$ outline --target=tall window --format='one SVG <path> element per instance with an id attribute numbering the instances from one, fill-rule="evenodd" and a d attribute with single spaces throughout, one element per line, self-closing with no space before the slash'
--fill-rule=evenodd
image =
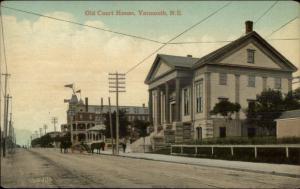
<path id="1" fill-rule="evenodd" d="M 275 80 L 275 84 L 274 88 L 277 89 L 281 89 L 281 78 L 274 78 Z"/>
<path id="2" fill-rule="evenodd" d="M 222 85 L 226 85 L 227 83 L 227 74 L 225 73 L 219 73 L 219 84 Z"/>
<path id="3" fill-rule="evenodd" d="M 184 115 L 189 115 L 189 92 L 188 88 L 185 88 L 183 91 L 184 95 L 183 93 L 184 99 Z"/>
<path id="4" fill-rule="evenodd" d="M 201 80 L 202 81 L 197 81 L 195 84 L 195 89 L 196 105 L 196 112 L 199 113 L 203 111 L 203 81 Z"/>
<path id="5" fill-rule="evenodd" d="M 255 50 L 251 49 L 247 49 L 247 62 L 250 63 L 254 64 L 254 58 Z"/>
<path id="6" fill-rule="evenodd" d="M 249 75 L 248 78 L 248 87 L 255 87 L 255 76 L 253 76 Z"/>

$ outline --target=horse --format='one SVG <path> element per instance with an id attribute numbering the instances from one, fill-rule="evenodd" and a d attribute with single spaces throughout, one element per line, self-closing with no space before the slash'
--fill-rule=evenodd
<path id="1" fill-rule="evenodd" d="M 95 153 L 100 154 L 100 150 L 101 148 L 103 152 L 104 151 L 105 143 L 106 142 L 100 142 L 96 143 L 92 143 L 91 145 L 91 149 L 92 155 L 94 153 L 94 149 L 98 150 L 97 151 L 97 152 Z"/>
<path id="2" fill-rule="evenodd" d="M 62 152 L 67 153 L 68 151 L 68 147 L 69 149 L 72 145 L 73 144 L 69 141 L 63 141 L 65 140 L 61 141 L 60 147 L 61 151 L 62 154 Z"/>

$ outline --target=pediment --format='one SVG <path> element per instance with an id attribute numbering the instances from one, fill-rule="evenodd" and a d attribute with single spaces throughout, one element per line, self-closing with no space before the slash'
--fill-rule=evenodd
<path id="1" fill-rule="evenodd" d="M 160 60 L 156 68 L 153 72 L 152 77 L 151 75 L 151 79 L 154 79 L 170 71 L 171 69 L 172 71 L 172 67 L 171 67 L 164 62 L 165 61 Z"/>
<path id="2" fill-rule="evenodd" d="M 225 65 L 227 64 L 231 66 L 242 67 L 251 67 L 261 69 L 268 69 L 293 72 L 297 71 L 297 67 L 296 67 L 287 59 L 264 39 L 260 35 L 253 31 L 222 47 L 208 54 L 201 58 L 195 63 L 194 68 L 200 67 L 206 64 L 216 64 Z M 254 63 L 248 63 L 248 50 L 254 50 Z"/>
<path id="3" fill-rule="evenodd" d="M 226 57 L 221 60 L 217 62 L 223 64 L 239 65 L 242 66 L 255 67 L 264 68 L 269 69 L 267 68 L 274 69 L 284 69 L 284 66 L 279 63 L 279 60 L 266 49 L 252 42 L 249 43 L 239 48 L 229 55 L 225 56 Z M 248 49 L 254 50 L 254 63 L 248 63 L 247 60 L 247 53 Z"/>

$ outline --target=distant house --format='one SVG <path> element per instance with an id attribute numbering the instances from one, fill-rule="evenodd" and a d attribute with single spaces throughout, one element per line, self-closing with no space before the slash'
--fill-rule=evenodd
<path id="1" fill-rule="evenodd" d="M 286 95 L 292 88 L 292 73 L 298 69 L 262 37 L 256 32 L 252 30 L 253 26 L 253 21 L 246 21 L 246 25 L 245 34 L 236 40 L 200 58 L 195 58 L 190 55 L 184 56 L 178 56 L 158 54 L 146 78 L 145 82 L 148 86 L 149 94 L 149 106 L 150 120 L 153 122 L 155 135 L 153 139 L 161 137 L 167 140 L 178 143 L 187 142 L 192 139 L 196 139 L 200 140 L 205 138 L 235 136 L 241 136 L 243 131 L 241 121 L 246 119 L 245 110 L 249 104 L 256 100 L 256 95 L 261 93 L 263 90 L 272 89 L 279 90 Z M 209 114 L 215 105 L 215 104 L 226 99 L 231 102 L 239 103 L 242 108 L 240 112 L 234 115 L 232 120 L 225 123 L 222 117 Z M 250 130 L 244 135 L 255 135 L 254 131 Z"/>
<path id="2" fill-rule="evenodd" d="M 281 116 L 276 120 L 276 124 L 277 138 L 290 137 L 300 137 L 300 109 L 296 110 L 295 110 L 283 112 Z"/>
<path id="3" fill-rule="evenodd" d="M 69 102 L 69 106 L 67 112 L 67 124 L 61 124 L 61 130 L 63 133 L 70 132 L 71 134 L 71 141 L 82 141 L 87 142 L 91 140 L 94 135 L 89 135 L 89 129 L 98 125 L 102 124 L 103 119 L 105 119 L 105 115 L 109 110 L 109 105 L 89 105 L 87 97 L 84 103 L 82 99 L 78 100 L 78 98 L 74 93 Z M 134 120 L 138 120 L 149 121 L 149 114 L 148 109 L 143 103 L 143 106 L 119 106 L 119 110 L 125 112 L 125 116 L 129 122 L 129 123 L 133 123 Z M 111 106 L 111 112 L 116 111 L 116 106 Z"/>

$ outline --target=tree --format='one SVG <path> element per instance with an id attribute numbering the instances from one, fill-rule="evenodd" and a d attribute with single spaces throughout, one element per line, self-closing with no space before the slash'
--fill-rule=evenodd
<path id="1" fill-rule="evenodd" d="M 289 91 L 287 95 L 285 97 L 283 102 L 284 104 L 284 108 L 287 112 L 287 110 L 292 110 L 299 109 L 300 107 L 300 87 L 298 88 L 293 91 Z"/>
<path id="2" fill-rule="evenodd" d="M 233 103 L 229 101 L 225 100 L 219 101 L 221 102 L 216 103 L 212 111 L 211 110 L 211 114 L 215 115 L 219 114 L 223 116 L 225 118 L 231 119 L 232 114 L 240 111 L 241 107 L 239 103 Z"/>
<path id="3" fill-rule="evenodd" d="M 52 147 L 52 143 L 54 142 L 54 139 L 48 134 L 44 135 L 40 138 L 40 143 L 41 147 Z"/>
<path id="4" fill-rule="evenodd" d="M 126 117 L 126 112 L 121 110 L 119 110 L 119 135 L 122 139 L 122 137 L 126 137 L 128 134 L 128 127 L 129 123 Z M 108 111 L 105 115 L 105 120 L 104 124 L 106 125 L 105 135 L 108 139 L 109 138 L 111 137 L 110 130 L 110 126 L 109 115 Z M 115 139 L 116 135 L 116 113 L 115 110 L 112 114 L 112 124 L 113 136 Z"/>
<path id="5" fill-rule="evenodd" d="M 145 151 L 145 137 L 148 136 L 147 129 L 150 124 L 150 122 L 142 120 L 135 119 L 133 123 L 133 127 L 138 131 L 140 137 L 143 137 L 144 143 L 144 153 Z"/>
<path id="6" fill-rule="evenodd" d="M 31 145 L 32 147 L 36 147 L 40 146 L 41 140 L 40 138 L 36 138 L 31 141 Z"/>
<path id="7" fill-rule="evenodd" d="M 269 89 L 264 91 L 256 97 L 256 101 L 250 103 L 246 112 L 247 120 L 248 123 L 255 124 L 261 127 L 266 128 L 269 132 L 271 131 L 275 131 L 276 124 L 275 119 L 276 119 L 281 115 L 283 111 L 298 109 L 300 108 L 300 104 L 298 99 L 297 101 L 297 91 L 293 91 L 289 92 L 286 96 L 283 95 L 280 90 L 275 90 Z"/>

